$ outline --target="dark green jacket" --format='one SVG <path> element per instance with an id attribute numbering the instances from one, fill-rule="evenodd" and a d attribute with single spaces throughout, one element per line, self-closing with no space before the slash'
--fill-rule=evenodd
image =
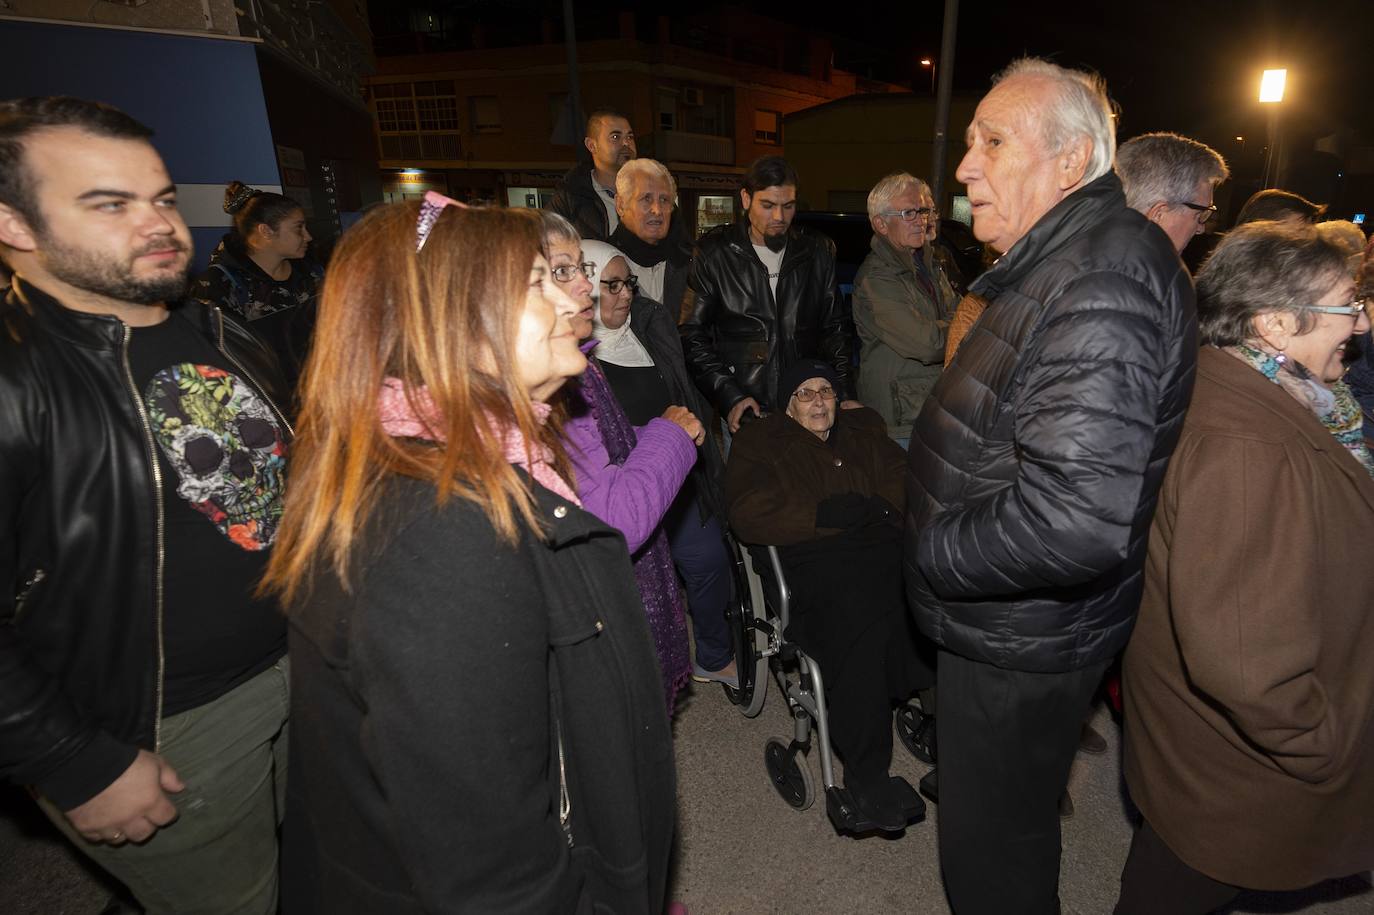
<path id="1" fill-rule="evenodd" d="M 872 249 L 854 278 L 853 315 L 861 346 L 858 391 L 859 400 L 882 415 L 891 437 L 907 438 L 918 412 L 942 371 L 947 327 L 958 300 L 942 270 L 927 262 L 936 293 L 932 298 L 909 255 L 875 234 L 870 245 Z"/>

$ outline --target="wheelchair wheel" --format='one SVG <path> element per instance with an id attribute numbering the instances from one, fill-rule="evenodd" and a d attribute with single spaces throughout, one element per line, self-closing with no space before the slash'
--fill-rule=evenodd
<path id="1" fill-rule="evenodd" d="M 779 738 L 771 738 L 766 743 L 764 756 L 766 769 L 773 785 L 783 799 L 796 810 L 804 810 L 811 806 L 815 799 L 814 782 L 804 754 L 799 750 L 794 750 L 789 742 Z"/>
<path id="2" fill-rule="evenodd" d="M 897 736 L 904 747 L 918 760 L 929 765 L 935 765 L 937 756 L 935 716 L 924 713 L 917 702 L 908 702 L 897 710 L 895 720 Z"/>
<path id="3" fill-rule="evenodd" d="M 726 613 L 735 649 L 735 659 L 739 685 L 738 689 L 723 685 L 727 698 L 738 707 L 745 717 L 754 718 L 761 712 L 766 697 L 768 676 L 768 660 L 762 655 L 769 647 L 768 633 L 754 625 L 755 619 L 765 619 L 762 586 L 747 568 L 747 562 L 740 548 L 732 539 L 728 542 L 733 558 L 733 574 L 734 594 Z"/>

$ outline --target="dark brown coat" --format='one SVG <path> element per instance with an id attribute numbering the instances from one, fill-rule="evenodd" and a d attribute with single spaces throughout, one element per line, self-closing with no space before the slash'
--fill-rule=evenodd
<path id="1" fill-rule="evenodd" d="M 1125 657 L 1126 777 L 1133 800 L 1166 843 L 1186 864 L 1224 883 L 1264 890 L 1292 889 L 1374 867 L 1374 560 L 1374 481 L 1306 408 L 1247 364 L 1208 346 L 1201 353 L 1192 405 L 1162 489 L 1150 537 L 1143 605 Z"/>

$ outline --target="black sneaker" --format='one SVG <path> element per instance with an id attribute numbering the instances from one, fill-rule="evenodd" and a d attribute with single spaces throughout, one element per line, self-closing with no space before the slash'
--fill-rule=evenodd
<path id="1" fill-rule="evenodd" d="M 1084 722 L 1081 729 L 1078 750 L 1087 754 L 1098 755 L 1106 752 L 1108 747 L 1105 738 L 1100 734 L 1088 723 Z"/>
<path id="2" fill-rule="evenodd" d="M 891 832 L 898 832 L 905 829 L 908 822 L 902 799 L 892 787 L 890 779 L 884 778 L 883 785 L 866 791 L 846 782 L 846 786 L 860 813 L 880 830 Z"/>

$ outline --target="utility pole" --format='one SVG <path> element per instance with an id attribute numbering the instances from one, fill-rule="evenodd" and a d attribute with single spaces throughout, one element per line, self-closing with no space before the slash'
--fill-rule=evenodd
<path id="1" fill-rule="evenodd" d="M 580 134 L 584 120 L 580 104 L 580 85 L 578 69 L 573 0 L 563 0 L 562 4 L 568 72 L 568 107 L 574 136 Z M 586 154 L 585 148 L 576 138 L 570 142 L 578 152 L 579 162 Z"/>
<path id="2" fill-rule="evenodd" d="M 947 211 L 945 200 L 945 174 L 947 158 L 947 137 L 954 65 L 959 0 L 945 0 L 941 55 L 936 59 L 939 65 L 938 88 L 933 136 L 932 167 L 932 186 L 935 205 L 942 213 Z"/>

